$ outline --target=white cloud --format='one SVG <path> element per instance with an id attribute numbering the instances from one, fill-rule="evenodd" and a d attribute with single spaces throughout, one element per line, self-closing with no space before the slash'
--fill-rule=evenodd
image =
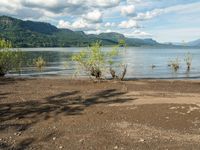
<path id="1" fill-rule="evenodd" d="M 198 10 L 200 7 L 200 2 L 195 2 L 197 3 L 185 4 L 172 6 L 160 9 L 155 9 L 151 11 L 149 11 L 142 13 L 138 13 L 136 17 L 134 17 L 134 19 L 139 20 L 146 20 L 154 18 L 163 14 L 172 13 L 178 13 L 183 14 L 193 12 L 194 10 Z"/>
<path id="2" fill-rule="evenodd" d="M 83 17 L 87 20 L 94 23 L 101 22 L 102 20 L 102 14 L 99 10 L 95 10 L 91 12 L 90 12 L 83 16 Z"/>
<path id="3" fill-rule="evenodd" d="M 133 5 L 128 5 L 126 6 L 122 6 L 121 9 L 121 14 L 125 16 L 130 16 L 135 15 L 135 6 Z"/>
<path id="4" fill-rule="evenodd" d="M 0 0 L 0 12 L 3 13 L 10 14 L 14 14 L 17 10 L 21 8 L 21 5 L 19 0 L 13 0 L 12 3 L 10 1 L 6 0 Z"/>
<path id="5" fill-rule="evenodd" d="M 84 30 L 88 28 L 89 26 L 89 25 L 85 20 L 81 19 L 78 20 L 73 23 L 72 22 L 72 27 L 75 29 L 80 29 Z"/>
<path id="6" fill-rule="evenodd" d="M 138 13 L 136 17 L 134 17 L 134 19 L 139 20 L 146 20 L 151 19 L 157 16 L 158 16 L 163 13 L 163 10 L 161 9 L 156 9 L 152 11 L 148 11 L 144 13 Z"/>
<path id="7" fill-rule="evenodd" d="M 90 6 L 91 5 L 97 7 L 105 7 L 106 8 L 118 6 L 120 4 L 120 0 L 86 0 Z"/>
<path id="8" fill-rule="evenodd" d="M 86 34 L 97 34 L 97 35 L 101 33 L 108 33 L 113 32 L 113 31 L 109 29 L 108 30 L 104 30 L 100 29 L 102 30 L 98 29 L 96 30 L 90 31 L 86 31 Z"/>
<path id="9" fill-rule="evenodd" d="M 130 37 L 134 37 L 147 38 L 152 37 L 152 34 L 142 31 L 138 30 L 136 30 L 132 32 L 127 32 L 126 31 L 125 36 Z"/>
<path id="10" fill-rule="evenodd" d="M 117 24 L 112 22 L 108 22 L 103 25 L 106 27 L 115 27 L 116 25 Z"/>
<path id="11" fill-rule="evenodd" d="M 143 1 L 141 0 L 127 0 L 127 3 L 141 3 Z"/>
<path id="12" fill-rule="evenodd" d="M 89 23 L 85 20 L 81 18 L 78 19 L 73 22 L 65 21 L 64 20 L 60 20 L 57 26 L 59 28 L 65 28 L 77 31 L 83 30 L 84 31 L 92 30 L 91 31 L 98 29 L 96 28 L 99 28 L 100 25 L 98 24 L 91 24 Z"/>
<path id="13" fill-rule="evenodd" d="M 59 28 L 71 28 L 72 26 L 72 24 L 70 22 L 62 20 L 60 20 L 57 26 Z"/>
<path id="14" fill-rule="evenodd" d="M 122 21 L 119 25 L 120 28 L 139 28 L 139 27 L 138 23 L 134 20 L 130 20 L 126 21 Z"/>

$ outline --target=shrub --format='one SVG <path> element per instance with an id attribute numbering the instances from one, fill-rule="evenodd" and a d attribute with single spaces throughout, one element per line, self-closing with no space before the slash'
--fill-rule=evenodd
<path id="1" fill-rule="evenodd" d="M 184 62 L 185 60 L 187 67 L 188 72 L 190 70 L 192 63 L 192 55 L 189 53 L 188 52 L 185 56 Z"/>
<path id="2" fill-rule="evenodd" d="M 12 47 L 11 43 L 7 41 L 0 39 L 0 76 L 4 76 L 7 73 L 12 70 L 19 71 L 19 72 L 21 71 L 21 67 L 23 54 L 21 51 L 17 50 L 10 49 L 12 48 Z"/>
<path id="3" fill-rule="evenodd" d="M 113 72 L 115 72 L 112 68 L 112 67 L 115 63 L 113 60 L 115 57 L 119 55 L 119 53 L 118 49 L 119 45 L 113 48 L 111 51 L 107 52 L 103 52 L 102 50 L 101 43 L 99 42 L 95 42 L 97 43 L 92 44 L 92 46 L 87 49 L 82 51 L 77 54 L 72 56 L 72 60 L 78 63 L 78 73 L 80 69 L 84 70 L 90 77 L 94 77 L 97 79 L 102 79 L 102 78 L 105 74 L 109 72 L 109 70 L 113 70 Z M 114 78 L 118 77 L 116 75 L 112 75 L 113 79 Z M 123 79 L 126 73 L 126 71 L 124 71 L 123 75 Z"/>
<path id="4" fill-rule="evenodd" d="M 170 61 L 170 64 L 167 66 L 171 66 L 171 67 L 175 72 L 180 68 L 179 59 L 177 58 L 175 59 Z"/>
<path id="5" fill-rule="evenodd" d="M 33 60 L 33 64 L 34 64 L 38 71 L 42 72 L 43 69 L 46 64 L 46 62 L 41 56 Z"/>

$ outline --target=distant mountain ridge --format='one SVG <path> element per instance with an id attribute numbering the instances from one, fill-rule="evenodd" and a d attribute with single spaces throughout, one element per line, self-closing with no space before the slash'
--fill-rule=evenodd
<path id="1" fill-rule="evenodd" d="M 40 22 L 29 21 L 25 21 L 18 19 L 6 16 L 0 16 L 0 38 L 3 38 L 12 42 L 14 47 L 60 47 L 83 46 L 87 46 L 95 42 L 96 41 L 101 41 L 104 46 L 114 45 L 118 44 L 119 40 L 124 40 L 128 46 L 161 46 L 170 47 L 174 45 L 168 44 L 161 44 L 156 41 L 152 39 L 127 38 L 122 34 L 113 32 L 107 33 L 102 33 L 98 35 L 92 34 L 86 34 L 82 31 L 73 31 L 69 29 L 60 29 L 48 23 Z"/>
<path id="2" fill-rule="evenodd" d="M 186 43 L 187 46 L 200 47 L 200 39 Z"/>

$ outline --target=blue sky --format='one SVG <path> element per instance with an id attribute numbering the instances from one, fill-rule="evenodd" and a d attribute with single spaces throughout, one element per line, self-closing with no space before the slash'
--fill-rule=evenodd
<path id="1" fill-rule="evenodd" d="M 152 38 L 160 42 L 179 42 L 186 41 L 184 42 L 195 40 L 200 38 L 200 1 L 198 0 L 0 0 L 0 15 L 6 15 L 26 20 L 42 21 L 51 23 L 59 28 L 68 28 L 77 31 L 83 31 L 89 34 L 98 34 L 102 32 L 118 32 L 123 34 L 128 37 L 143 38 Z"/>

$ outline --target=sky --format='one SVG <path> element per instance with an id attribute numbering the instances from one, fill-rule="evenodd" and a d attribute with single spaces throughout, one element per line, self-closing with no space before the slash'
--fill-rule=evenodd
<path id="1" fill-rule="evenodd" d="M 88 34 L 98 34 L 104 32 L 116 32 L 121 33 L 128 37 L 137 38 L 151 38 L 161 42 L 186 42 L 198 39 L 200 38 L 200 0 L 0 0 L 0 15 L 5 15 L 25 20 L 41 21 L 50 23 L 60 28 L 67 28 L 76 31 L 83 31 Z"/>

